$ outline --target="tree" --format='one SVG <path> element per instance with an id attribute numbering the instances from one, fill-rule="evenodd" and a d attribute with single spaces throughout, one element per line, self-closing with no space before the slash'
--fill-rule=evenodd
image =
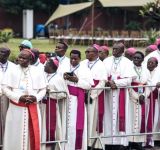
<path id="1" fill-rule="evenodd" d="M 160 0 L 155 0 L 155 2 L 151 2 L 146 4 L 147 5 L 144 5 L 140 11 L 140 13 L 143 17 L 152 18 L 156 21 L 158 21 L 159 23 L 160 19 Z"/>
<path id="2" fill-rule="evenodd" d="M 18 14 L 22 12 L 23 9 L 34 9 L 35 11 L 39 10 L 37 11 L 44 11 L 49 14 L 53 12 L 54 9 L 58 6 L 59 0 L 34 0 L 36 1 L 30 0 L 0 0 L 0 7 L 4 8 L 7 12 L 14 14 Z"/>

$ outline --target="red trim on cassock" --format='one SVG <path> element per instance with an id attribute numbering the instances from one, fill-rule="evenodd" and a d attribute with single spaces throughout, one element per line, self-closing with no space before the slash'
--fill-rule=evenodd
<path id="1" fill-rule="evenodd" d="M 17 103 L 11 100 L 10 101 L 11 103 L 17 106 L 23 107 L 27 107 L 28 108 L 29 116 L 29 125 L 30 141 L 30 146 L 31 150 L 40 150 L 40 135 L 39 122 L 38 117 L 37 104 L 31 103 L 33 104 L 25 104 L 21 102 Z"/>
<path id="2" fill-rule="evenodd" d="M 145 113 L 145 103 L 141 105 L 141 117 L 142 115 L 141 120 L 141 127 L 140 132 L 143 133 L 145 132 L 145 118 L 146 120 L 145 116 L 146 118 Z M 132 81 L 131 86 L 138 86 L 143 84 L 137 82 L 133 82 Z M 136 92 L 138 92 L 138 87 L 132 89 Z M 145 90 L 145 88 L 143 88 L 143 93 Z"/>
<path id="3" fill-rule="evenodd" d="M 99 133 L 102 133 L 103 131 L 103 124 L 104 110 L 104 91 L 103 91 L 99 94 L 98 99 L 98 121 L 96 129 Z M 99 80 L 94 80 L 94 86 L 91 87 L 93 87 L 97 86 L 99 82 Z"/>
<path id="4" fill-rule="evenodd" d="M 57 100 L 55 99 L 50 98 L 50 101 L 49 98 L 47 98 L 46 105 L 46 124 L 47 136 L 46 134 L 47 138 L 47 141 L 54 141 L 55 139 L 56 125 L 57 119 L 56 114 L 57 116 L 56 111 L 56 106 Z M 49 107 L 50 105 L 50 109 Z"/>
<path id="5" fill-rule="evenodd" d="M 125 89 L 120 89 L 119 96 L 119 111 L 118 109 L 119 113 L 119 131 L 125 132 L 125 120 L 126 122 L 125 113 L 125 100 L 126 102 L 125 97 Z M 112 76 L 111 76 L 107 78 L 109 79 L 107 80 L 111 80 Z M 116 78 L 118 79 L 122 79 L 124 78 L 118 77 Z"/>
<path id="6" fill-rule="evenodd" d="M 151 92 L 148 98 L 150 99 L 150 103 L 149 112 L 147 124 L 147 132 L 152 132 L 153 128 L 154 119 L 155 111 L 155 102 L 158 97 L 158 92 L 157 88 L 152 92 Z"/>
<path id="7" fill-rule="evenodd" d="M 75 149 L 82 149 L 82 141 L 83 137 L 84 123 L 84 116 L 85 118 L 84 114 L 85 104 L 84 105 L 85 95 L 85 90 L 78 87 L 76 87 L 68 85 L 69 93 L 72 95 L 77 96 L 77 113 L 76 128 L 76 136 Z"/>

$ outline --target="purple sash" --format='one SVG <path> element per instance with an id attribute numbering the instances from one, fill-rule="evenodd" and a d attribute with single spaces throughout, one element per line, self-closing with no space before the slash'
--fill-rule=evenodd
<path id="1" fill-rule="evenodd" d="M 100 133 L 104 132 L 103 131 L 103 124 L 104 110 L 104 91 L 103 91 L 99 94 L 98 99 L 98 117 L 99 121 L 98 119 L 97 129 L 96 130 Z M 91 87 L 95 87 L 99 82 L 99 80 L 94 80 L 94 86 Z"/>
<path id="2" fill-rule="evenodd" d="M 154 117 L 155 113 L 155 102 L 158 97 L 158 91 L 156 88 L 154 91 L 150 93 L 149 97 L 148 97 L 150 101 L 149 112 L 147 123 L 147 133 L 150 132 L 154 131 L 153 130 Z M 146 145 L 150 145 L 149 144 L 151 140 L 152 135 L 147 135 L 147 141 Z"/>
<path id="3" fill-rule="evenodd" d="M 119 108 L 119 131 L 124 131 L 125 133 L 125 89 L 120 89 L 119 98 L 119 105 L 120 103 Z"/>
<path id="4" fill-rule="evenodd" d="M 142 106 L 141 104 L 141 127 L 140 132 L 143 133 L 145 132 L 145 102 Z M 132 82 L 131 84 L 132 86 L 136 86 L 141 85 L 140 83 L 136 82 Z M 138 92 L 138 87 L 132 89 L 136 92 Z M 143 92 L 145 89 L 146 88 L 143 88 Z"/>
<path id="5" fill-rule="evenodd" d="M 56 116 L 56 104 L 57 100 L 55 99 L 50 98 L 50 101 L 49 98 L 47 98 L 46 105 L 46 123 L 47 137 L 47 141 L 54 141 L 55 139 L 56 123 L 57 119 Z M 50 109 L 49 107 L 50 104 Z M 50 117 L 49 115 L 50 113 Z"/>
<path id="6" fill-rule="evenodd" d="M 119 113 L 119 131 L 121 131 L 125 132 L 125 89 L 120 89 L 119 96 L 119 111 L 118 109 Z M 110 80 L 111 80 L 112 76 L 111 76 L 107 79 Z M 123 78 L 117 77 L 117 79 L 121 79 Z"/>
<path id="7" fill-rule="evenodd" d="M 147 124 L 147 132 L 152 132 L 153 128 L 154 119 L 155 111 L 155 102 L 158 97 L 158 90 L 156 89 L 152 92 L 151 92 L 148 98 L 150 99 L 149 114 Z"/>
<path id="8" fill-rule="evenodd" d="M 83 129 L 84 131 L 84 106 L 85 94 L 85 90 L 78 87 L 76 87 L 68 85 L 69 93 L 72 95 L 77 96 L 77 113 L 76 128 L 76 138 L 75 149 L 81 149 L 82 147 Z"/>

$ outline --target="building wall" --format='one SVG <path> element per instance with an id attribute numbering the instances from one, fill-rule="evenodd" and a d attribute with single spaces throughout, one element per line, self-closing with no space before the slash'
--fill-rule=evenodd
<path id="1" fill-rule="evenodd" d="M 12 14 L 5 12 L 1 7 L 0 9 L 0 19 L 1 17 L 0 25 L 0 29 L 7 28 L 12 28 L 14 32 L 16 35 L 17 36 L 22 36 L 22 28 L 23 24 L 22 19 L 23 21 L 22 16 L 23 18 L 22 13 L 17 15 Z M 47 20 L 49 16 L 46 14 L 42 12 L 34 12 L 34 29 L 36 25 L 39 24 L 44 24 Z"/>
<path id="2" fill-rule="evenodd" d="M 126 11 L 126 15 L 124 9 L 118 9 L 118 11 L 116 12 L 108 8 L 102 8 L 101 6 L 96 8 L 94 12 L 94 29 L 102 28 L 104 30 L 122 30 L 124 29 L 126 24 L 130 21 L 132 21 L 136 20 L 142 23 L 143 25 L 143 20 L 138 14 L 138 9 L 136 14 L 134 9 L 132 9 L 128 8 Z M 91 30 L 91 22 L 92 24 L 91 17 L 91 8 L 89 8 L 73 14 L 68 17 L 69 18 L 66 17 L 55 20 L 53 23 L 58 25 L 59 28 L 66 28 L 66 23 L 68 19 L 69 27 L 70 28 L 76 28 L 79 30 L 82 26 L 84 24 L 83 30 L 87 30 L 87 31 Z M 0 17 L 2 21 L 0 21 L 0 29 L 7 28 L 12 28 L 17 35 L 21 36 L 22 34 L 22 14 L 15 15 L 7 13 L 2 9 L 0 9 Z M 48 14 L 41 12 L 34 12 L 34 29 L 37 24 L 45 24 L 49 17 Z"/>
<path id="3" fill-rule="evenodd" d="M 7 28 L 11 28 L 13 29 L 15 33 L 17 33 L 21 34 L 22 32 L 22 14 L 16 15 L 11 14 L 6 12 L 2 9 L 0 7 L 0 19 L 1 17 L 0 25 L 0 29 Z"/>

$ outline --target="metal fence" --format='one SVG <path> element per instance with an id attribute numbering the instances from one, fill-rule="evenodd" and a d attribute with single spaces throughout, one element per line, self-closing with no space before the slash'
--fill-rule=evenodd
<path id="1" fill-rule="evenodd" d="M 67 93 L 62 91 L 56 92 L 52 92 L 51 90 L 47 96 L 46 100 L 44 100 L 40 103 L 40 107 L 42 118 L 42 133 L 41 137 L 42 137 L 41 143 L 41 147 L 42 149 L 46 149 L 46 146 L 49 145 L 53 147 L 56 147 L 56 143 L 60 150 L 63 149 L 64 149 L 65 143 L 67 143 L 68 139 L 68 117 L 67 119 L 68 113 L 68 97 Z M 54 94 L 54 99 L 49 96 L 52 94 Z M 62 99 L 58 97 L 61 95 Z M 54 123 L 54 127 L 53 125 Z"/>
<path id="2" fill-rule="evenodd" d="M 88 91 L 87 104 L 87 119 L 88 123 L 87 127 L 88 139 L 88 146 L 105 149 L 105 144 L 117 144 L 116 142 L 122 140 L 122 145 L 128 145 L 129 142 L 140 141 L 144 144 L 148 142 L 152 143 L 156 138 L 160 138 L 160 109 L 159 90 L 153 86 L 146 86 L 131 86 L 119 87 L 116 89 L 112 89 L 108 87 L 102 88 L 93 88 Z M 68 141 L 68 113 L 69 103 L 67 93 L 63 92 L 50 92 L 47 99 L 39 103 L 41 114 L 41 120 L 42 118 L 41 126 L 42 130 L 41 137 L 41 144 L 42 150 L 49 146 L 57 147 L 60 149 L 64 149 L 65 145 Z M 4 118 L 1 112 L 0 116 L 0 141 L 0 149 L 3 145 L 4 123 Z M 140 102 L 140 96 L 145 97 L 144 101 Z M 63 99 L 58 98 L 60 94 L 64 94 Z M 119 97 L 121 91 L 123 91 L 123 97 Z M 50 93 L 54 94 L 54 99 L 50 97 Z M 55 116 L 52 115 L 55 114 L 56 116 L 56 121 L 52 120 Z M 90 95 L 96 96 L 92 99 L 91 99 Z M 1 103 L 1 111 L 2 113 L 3 108 Z M 97 99 L 101 94 L 101 98 Z M 54 122 L 54 128 L 52 125 Z"/>
<path id="3" fill-rule="evenodd" d="M 1 95 L 0 98 L 0 149 L 2 149 L 3 145 L 3 138 L 4 134 L 5 122 L 6 115 L 8 107 L 9 100 L 8 99 L 5 95 Z"/>
<path id="4" fill-rule="evenodd" d="M 67 143 L 68 139 L 68 117 L 67 119 L 68 113 L 68 97 L 67 93 L 62 91 L 58 92 L 54 92 L 50 91 L 45 99 L 38 103 L 40 110 L 40 115 L 41 121 L 40 125 L 42 130 L 41 131 L 41 148 L 42 150 L 44 149 L 45 150 L 47 146 L 54 147 L 58 147 L 59 150 L 63 149 L 65 143 Z M 4 114 L 4 109 L 6 109 L 6 107 L 3 103 L 5 102 L 2 100 L 0 102 L 0 149 L 4 148 L 3 147 L 4 125 L 5 127 L 5 117 L 7 110 L 6 110 Z M 54 99 L 52 98 L 50 98 L 50 94 L 54 95 Z M 61 100 L 59 97 L 60 94 L 63 98 Z M 53 131 L 58 130 L 59 133 Z M 52 108 L 54 107 L 55 109 Z M 54 124 L 54 128 L 53 126 Z"/>
<path id="5" fill-rule="evenodd" d="M 159 110 L 160 112 L 159 90 L 154 86 L 150 86 L 146 85 L 144 86 L 134 86 L 116 87 L 118 88 L 113 90 L 109 87 L 101 88 L 93 88 L 89 91 L 88 98 L 88 138 L 88 145 L 92 148 L 100 148 L 105 149 L 106 144 L 112 145 L 116 144 L 121 145 L 125 145 L 127 146 L 129 142 L 142 142 L 144 146 L 146 144 L 154 145 L 153 142 L 157 137 L 158 135 L 160 140 L 160 116 Z M 91 100 L 90 96 L 93 91 L 97 92 L 97 97 L 92 100 L 92 104 L 89 104 Z M 101 105 L 98 98 L 99 93 L 103 94 L 104 101 Z M 104 109 L 103 114 L 103 121 L 101 117 L 100 113 L 102 109 Z M 144 96 L 144 102 L 139 99 L 140 95 Z M 98 128 L 102 128 L 99 122 L 103 122 L 103 130 Z M 119 98 L 120 94 L 124 94 L 123 97 Z M 104 108 L 100 107 L 103 103 L 104 103 Z M 93 115 L 92 117 L 93 112 L 98 112 Z M 124 104 L 124 107 L 120 106 Z M 94 127 L 96 123 L 96 128 Z M 123 93 L 120 92 L 123 91 Z M 122 99 L 122 101 L 119 100 Z"/>

